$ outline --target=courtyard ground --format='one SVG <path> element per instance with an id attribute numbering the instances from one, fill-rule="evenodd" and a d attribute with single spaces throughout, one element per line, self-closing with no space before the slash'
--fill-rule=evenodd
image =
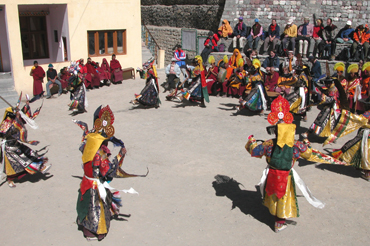
<path id="1" fill-rule="evenodd" d="M 6 183 L 0 186 L 0 197 L 1 245 L 200 245 L 368 245 L 370 237 L 368 231 L 370 212 L 368 191 L 370 184 L 362 179 L 359 172 L 350 167 L 323 165 L 301 161 L 295 164 L 295 168 L 315 196 L 327 205 L 322 210 L 312 207 L 297 189 L 300 217 L 293 219 L 298 224 L 289 226 L 286 230 L 277 234 L 273 232 L 274 219 L 261 204 L 261 197 L 255 186 L 259 181 L 266 164 L 265 159 L 252 158 L 244 148 L 248 135 L 253 134 L 258 139 L 271 139 L 264 128 L 269 125 L 265 117 L 245 113 L 235 116 L 233 107 L 237 104 L 237 99 L 212 97 L 205 108 L 166 101 L 164 92 L 160 94 L 162 103 L 159 109 L 134 108 L 129 102 L 143 88 L 144 80 L 126 80 L 122 84 L 89 91 L 87 95 L 89 103 L 88 112 L 71 118 L 68 111 L 69 95 L 64 95 L 46 101 L 37 120 L 40 129 L 34 130 L 28 127 L 29 140 L 40 140 L 39 148 L 49 144 L 48 161 L 53 164 L 49 175 L 33 175 L 18 182 L 15 189 L 9 188 Z M 112 187 L 123 189 L 134 188 L 140 195 L 122 194 L 123 204 L 120 213 L 132 216 L 112 221 L 108 236 L 101 242 L 87 242 L 75 223 L 77 193 L 83 172 L 81 168 L 81 154 L 78 149 L 83 131 L 72 122 L 73 118 L 86 122 L 92 127 L 93 112 L 101 104 L 109 104 L 115 115 L 115 136 L 123 140 L 128 151 L 122 168 L 130 173 L 145 174 L 148 167 L 150 172 L 146 178 L 114 179 Z M 308 113 L 309 120 L 297 127 L 297 132 L 304 132 L 319 112 L 316 108 Z M 352 134 L 325 148 L 338 148 L 356 133 Z M 215 175 L 225 178 L 232 178 L 235 182 L 220 184 L 216 182 Z M 323 150 L 318 138 L 313 140 L 314 147 Z M 31 104 L 32 111 L 41 104 L 40 100 Z M 159 73 L 161 83 L 165 77 L 162 69 Z M 110 146 L 114 155 L 119 150 Z"/>

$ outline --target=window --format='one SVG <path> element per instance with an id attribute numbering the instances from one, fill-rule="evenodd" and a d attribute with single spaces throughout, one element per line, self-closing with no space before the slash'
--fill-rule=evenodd
<path id="1" fill-rule="evenodd" d="M 126 54 L 126 30 L 118 30 L 114 31 L 112 30 L 106 31 L 88 31 L 88 50 L 89 56 L 99 56 L 115 54 Z"/>
<path id="2" fill-rule="evenodd" d="M 30 59 L 49 58 L 48 44 L 47 39 L 46 20 L 46 16 L 21 16 L 20 19 L 21 41 L 22 45 L 23 59 Z"/>

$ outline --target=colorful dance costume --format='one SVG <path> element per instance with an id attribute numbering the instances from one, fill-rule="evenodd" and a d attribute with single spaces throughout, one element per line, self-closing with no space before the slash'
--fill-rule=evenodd
<path id="1" fill-rule="evenodd" d="M 48 158 L 43 156 L 47 151 L 41 154 L 40 152 L 44 151 L 47 148 L 45 147 L 38 151 L 33 150 L 23 143 L 26 143 L 32 145 L 37 145 L 39 141 L 27 141 L 27 130 L 25 126 L 28 123 L 33 129 L 37 129 L 38 127 L 34 120 L 40 112 L 42 105 L 32 114 L 30 109 L 28 95 L 27 96 L 27 103 L 20 111 L 18 106 L 14 108 L 10 107 L 5 110 L 4 116 L 0 126 L 0 134 L 3 139 L 2 144 L 2 150 L 3 156 L 0 165 L 0 175 L 1 181 L 6 178 L 8 182 L 8 184 L 11 188 L 15 187 L 13 180 L 22 178 L 27 174 L 33 174 L 40 172 L 44 174 L 50 169 L 51 165 L 46 165 Z M 21 98 L 20 96 L 18 103 L 19 106 Z"/>
<path id="2" fill-rule="evenodd" d="M 130 102 L 131 103 L 135 105 L 140 104 L 146 106 L 148 106 L 158 108 L 161 102 L 159 98 L 158 83 L 157 75 L 156 70 L 154 65 L 151 65 L 148 69 L 148 70 L 146 74 L 146 83 L 144 88 L 141 92 L 140 94 L 135 94 L 135 99 Z"/>
<path id="3" fill-rule="evenodd" d="M 118 215 L 121 204 L 121 198 L 118 191 L 135 194 L 137 193 L 134 189 L 124 190 L 117 190 L 108 184 L 115 178 L 137 177 L 140 175 L 132 175 L 125 172 L 121 169 L 122 163 L 126 153 L 126 149 L 122 141 L 114 137 L 115 130 L 112 125 L 114 122 L 114 116 L 108 105 L 101 109 L 101 105 L 96 111 L 94 115 L 94 128 L 88 132 L 88 127 L 86 123 L 79 121 L 73 121 L 83 129 L 83 138 L 80 150 L 83 154 L 82 156 L 84 176 L 80 185 L 79 193 L 77 201 L 77 224 L 82 227 L 83 233 L 87 240 L 102 240 L 107 234 L 109 230 L 111 218 L 112 215 Z M 108 147 L 108 142 L 112 142 L 116 146 L 120 147 L 119 152 L 112 162 L 108 159 L 111 153 Z M 147 175 L 141 175 L 142 178 Z"/>
<path id="4" fill-rule="evenodd" d="M 285 220 L 289 218 L 299 217 L 299 212 L 295 187 L 296 184 L 309 203 L 317 208 L 323 208 L 324 204 L 313 196 L 310 191 L 293 168 L 295 161 L 299 158 L 303 158 L 315 162 L 344 164 L 339 161 L 316 150 L 311 148 L 309 142 L 302 142 L 294 140 L 296 125 L 292 123 L 293 117 L 289 111 L 289 102 L 280 96 L 271 103 L 271 112 L 268 117 L 268 121 L 274 126 L 268 127 L 268 131 L 272 129 L 277 135 L 276 139 L 265 141 L 259 145 L 253 135 L 249 136 L 245 149 L 254 157 L 262 158 L 265 155 L 268 166 L 264 171 L 259 185 L 263 198 L 263 205 L 267 207 L 272 215 L 275 216 L 275 232 L 279 232 L 287 227 Z"/>
<path id="5" fill-rule="evenodd" d="M 69 91 L 71 92 L 70 99 L 71 101 L 69 105 L 69 110 L 73 110 L 72 114 L 70 115 L 75 115 L 86 112 L 86 107 L 88 107 L 88 103 L 86 95 L 86 89 L 84 81 L 85 79 L 83 75 L 80 71 L 80 65 L 79 67 L 77 62 L 71 62 L 71 64 L 69 67 L 69 72 L 74 75 L 72 75 L 69 79 Z"/>

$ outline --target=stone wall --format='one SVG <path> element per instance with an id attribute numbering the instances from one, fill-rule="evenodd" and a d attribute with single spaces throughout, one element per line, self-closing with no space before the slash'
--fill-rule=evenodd
<path id="1" fill-rule="evenodd" d="M 186 28 L 190 28 L 210 30 L 217 30 L 224 7 L 225 0 L 142 0 L 141 5 L 142 3 L 141 12 L 142 20 L 146 25 L 163 26 Z"/>
<path id="2" fill-rule="evenodd" d="M 174 51 L 177 44 L 181 44 L 181 28 L 172 27 L 166 26 L 161 26 L 161 27 L 149 25 L 147 27 L 156 41 L 160 46 L 161 49 L 165 50 L 165 66 L 169 63 L 173 56 Z M 200 36 L 207 36 L 208 30 L 201 30 L 197 29 L 197 35 Z M 190 59 L 194 58 L 197 54 L 193 51 L 186 51 L 187 57 Z"/>
<path id="3" fill-rule="evenodd" d="M 274 17 L 282 29 L 289 18 L 293 18 L 296 24 L 300 24 L 303 23 L 303 18 L 307 16 L 313 23 L 313 15 L 315 14 L 317 18 L 323 18 L 325 26 L 326 24 L 325 18 L 332 18 L 334 24 L 340 28 L 344 26 L 348 19 L 353 22 L 353 26 L 357 26 L 359 22 L 370 23 L 370 14 L 368 13 L 370 9 L 370 1 L 342 0 L 343 1 L 321 0 L 308 0 L 298 1 L 276 0 L 226 0 L 223 14 L 221 19 L 226 19 L 232 22 L 232 26 L 234 26 L 239 16 L 243 16 L 245 20 L 243 21 L 249 26 L 253 25 L 255 17 L 259 19 L 262 26 L 266 29 Z"/>

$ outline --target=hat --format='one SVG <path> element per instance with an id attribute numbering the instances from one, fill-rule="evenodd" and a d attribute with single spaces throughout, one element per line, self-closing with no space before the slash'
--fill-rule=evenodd
<path id="1" fill-rule="evenodd" d="M 333 70 L 336 71 L 344 71 L 345 67 L 345 64 L 341 62 L 337 63 L 334 65 L 334 66 Z"/>
<path id="2" fill-rule="evenodd" d="M 177 59 L 175 58 L 173 58 L 172 57 L 171 62 L 173 61 L 177 62 Z"/>
<path id="3" fill-rule="evenodd" d="M 209 55 L 208 62 L 210 64 L 211 64 L 215 63 L 215 59 L 213 55 L 211 55 L 210 57 Z"/>
<path id="4" fill-rule="evenodd" d="M 309 56 L 308 59 L 308 61 L 312 61 L 310 62 L 314 61 L 315 57 L 314 59 L 314 56 Z"/>
<path id="5" fill-rule="evenodd" d="M 290 53 L 294 54 L 294 51 L 293 50 L 289 50 L 288 53 Z"/>
<path id="6" fill-rule="evenodd" d="M 347 72 L 347 73 L 351 73 L 352 72 L 357 73 L 359 69 L 359 68 L 357 64 L 352 64 L 348 67 Z"/>
<path id="7" fill-rule="evenodd" d="M 270 124 L 273 125 L 277 124 L 280 120 L 284 121 L 284 122 L 289 124 L 292 123 L 293 119 L 293 115 L 289 112 L 290 108 L 289 102 L 284 98 L 280 95 L 271 103 L 271 111 L 268 116 L 267 119 Z"/>
<path id="8" fill-rule="evenodd" d="M 259 22 L 259 19 L 257 18 L 253 21 L 258 22 Z"/>
<path id="9" fill-rule="evenodd" d="M 304 20 L 308 20 L 309 22 L 309 18 L 307 17 L 305 17 Z"/>
<path id="10" fill-rule="evenodd" d="M 53 65 L 51 64 L 48 65 L 49 68 L 53 68 Z"/>
<path id="11" fill-rule="evenodd" d="M 366 62 L 362 67 L 362 71 L 366 71 L 364 70 L 370 71 L 370 62 Z"/>
<path id="12" fill-rule="evenodd" d="M 291 18 L 290 18 L 287 23 L 289 25 L 291 25 L 293 23 L 293 19 Z"/>
<path id="13" fill-rule="evenodd" d="M 243 20 L 243 17 L 241 16 L 240 15 L 239 20 Z"/>
<path id="14" fill-rule="evenodd" d="M 261 67 L 261 62 L 257 59 L 253 59 L 252 64 L 256 69 Z"/>
<path id="15" fill-rule="evenodd" d="M 352 24 L 352 23 L 349 19 L 346 23 L 346 25 L 347 25 L 351 26 Z"/>

